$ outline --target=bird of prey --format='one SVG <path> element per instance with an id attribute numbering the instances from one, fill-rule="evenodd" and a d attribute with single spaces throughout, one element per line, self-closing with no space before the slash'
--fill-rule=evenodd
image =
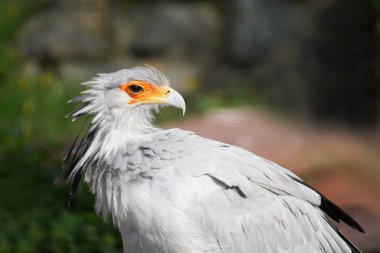
<path id="1" fill-rule="evenodd" d="M 290 171 L 278 165 L 239 147 L 200 137 L 194 133 L 177 129 L 162 130 L 152 124 L 155 112 L 162 106 L 175 106 L 185 111 L 185 102 L 181 95 L 169 86 L 169 81 L 162 72 L 151 66 L 146 65 L 106 74 L 100 74 L 91 81 L 83 83 L 89 88 L 72 101 L 82 102 L 69 116 L 74 120 L 85 115 L 93 115 L 87 131 L 78 136 L 65 159 L 65 179 L 72 179 L 71 196 L 75 193 L 82 175 L 96 197 L 95 210 L 105 218 L 110 216 L 121 234 L 124 253 L 204 253 L 327 252 L 359 252 L 361 251 L 336 228 L 335 222 L 342 221 L 358 231 L 364 232 L 361 226 L 345 212 Z"/>

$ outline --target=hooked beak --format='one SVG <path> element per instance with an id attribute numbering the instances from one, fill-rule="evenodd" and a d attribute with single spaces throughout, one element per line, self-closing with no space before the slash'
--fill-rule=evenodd
<path id="1" fill-rule="evenodd" d="M 182 96 L 178 92 L 173 89 L 169 87 L 168 86 L 167 96 L 167 97 L 163 99 L 163 102 L 167 104 L 177 108 L 182 109 L 183 115 L 185 114 L 186 109 L 186 105 L 184 100 Z"/>

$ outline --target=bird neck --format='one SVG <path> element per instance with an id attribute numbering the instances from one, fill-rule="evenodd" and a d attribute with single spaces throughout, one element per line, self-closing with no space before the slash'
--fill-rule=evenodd
<path id="1" fill-rule="evenodd" d="M 154 116 L 152 112 L 149 108 L 139 107 L 134 107 L 132 108 L 123 108 L 109 109 L 108 112 L 103 114 L 96 123 L 98 125 L 99 133 L 99 147 L 100 155 L 107 157 L 110 155 L 116 154 L 131 145 L 139 144 L 147 140 L 152 136 L 149 134 L 158 130 L 152 123 Z"/>
<path id="2" fill-rule="evenodd" d="M 152 124 L 154 116 L 149 108 L 139 107 L 135 107 L 133 108 L 124 108 L 122 109 L 118 108 L 114 109 L 110 109 L 109 117 L 108 122 L 109 123 L 108 127 L 110 130 L 121 131 L 121 135 L 130 137 L 142 135 L 145 135 L 157 129 Z"/>

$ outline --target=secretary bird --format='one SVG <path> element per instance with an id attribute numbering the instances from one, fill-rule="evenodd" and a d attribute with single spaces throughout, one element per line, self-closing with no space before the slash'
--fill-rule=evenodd
<path id="1" fill-rule="evenodd" d="M 341 209 L 290 171 L 278 165 L 239 147 L 200 137 L 194 133 L 177 129 L 164 130 L 153 126 L 154 113 L 162 106 L 173 106 L 185 110 L 185 101 L 179 93 L 170 87 L 168 78 L 156 68 L 147 65 L 100 75 L 84 84 L 89 88 L 70 102 L 80 102 L 79 106 L 69 115 L 74 120 L 87 115 L 93 115 L 87 131 L 79 134 L 64 161 L 65 173 L 64 178 L 72 180 L 70 195 L 74 195 L 82 175 L 96 197 L 95 210 L 105 218 L 110 216 L 121 234 L 124 253 L 215 253 L 316 252 L 355 253 L 362 252 L 340 232 L 334 222 L 342 221 L 360 232 L 364 232 L 360 225 Z"/>

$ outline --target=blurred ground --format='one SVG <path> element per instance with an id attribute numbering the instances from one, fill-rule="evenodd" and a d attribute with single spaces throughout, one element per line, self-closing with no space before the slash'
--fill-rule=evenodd
<path id="1" fill-rule="evenodd" d="M 367 234 L 361 234 L 345 226 L 340 226 L 346 235 L 355 242 L 366 252 L 380 252 L 380 186 L 378 182 L 380 175 L 379 167 L 380 163 L 380 129 L 368 131 L 355 131 L 342 127 L 322 126 L 302 121 L 294 123 L 264 111 L 251 109 L 219 109 L 200 116 L 194 117 L 166 125 L 165 127 L 177 127 L 195 132 L 201 136 L 240 146 L 290 169 L 334 202 L 345 209 L 361 223 Z"/>

